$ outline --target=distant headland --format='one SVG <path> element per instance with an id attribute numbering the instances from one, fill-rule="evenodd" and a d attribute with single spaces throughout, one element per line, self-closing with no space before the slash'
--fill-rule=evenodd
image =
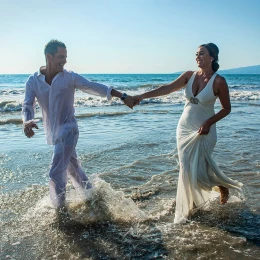
<path id="1" fill-rule="evenodd" d="M 260 74 L 260 65 L 253 65 L 255 66 L 251 66 L 235 68 L 223 70 L 220 69 L 218 72 L 218 74 Z M 173 74 L 179 74 L 183 72 L 181 72 L 176 72 Z"/>
<path id="2" fill-rule="evenodd" d="M 235 68 L 231 69 L 221 70 L 218 71 L 219 74 L 260 74 L 260 65 L 254 65 L 256 66 L 251 66 Z"/>

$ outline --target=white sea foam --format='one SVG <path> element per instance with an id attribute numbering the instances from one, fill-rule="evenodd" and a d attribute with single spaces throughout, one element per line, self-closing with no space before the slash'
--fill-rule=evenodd
<path id="1" fill-rule="evenodd" d="M 232 102 L 232 100 L 235 101 L 252 100 L 260 100 L 260 91 L 230 91 L 230 98 Z"/>
<path id="2" fill-rule="evenodd" d="M 74 103 L 75 107 L 97 107 L 114 106 L 123 105 L 122 100 L 114 98 L 109 103 L 106 99 L 98 97 L 94 97 L 84 93 L 80 95 L 76 95 Z M 166 96 L 163 96 L 155 98 L 146 99 L 141 102 L 141 104 L 164 104 L 162 103 L 169 104 L 185 104 L 185 99 L 182 91 L 178 91 Z M 0 112 L 20 112 L 22 109 L 23 97 L 15 97 L 10 97 L 5 100 L 3 98 L 0 102 Z M 231 101 L 248 101 L 246 100 L 259 101 L 260 99 L 260 91 L 236 91 L 232 90 L 230 93 L 230 97 Z M 143 93 L 143 90 L 133 90 L 128 92 L 129 95 L 137 95 Z M 39 106 L 36 102 L 36 107 L 40 107 Z"/>

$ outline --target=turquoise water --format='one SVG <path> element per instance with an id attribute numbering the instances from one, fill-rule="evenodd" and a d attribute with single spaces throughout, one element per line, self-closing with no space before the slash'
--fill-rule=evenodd
<path id="1" fill-rule="evenodd" d="M 260 75 L 224 75 L 229 85 L 232 105 L 232 113 L 217 124 L 218 134 L 218 142 L 213 156 L 222 169 L 228 176 L 244 183 L 245 187 L 246 201 L 242 203 L 231 202 L 223 206 L 214 201 L 207 210 L 194 212 L 191 223 L 183 226 L 173 225 L 178 167 L 176 159 L 176 142 L 175 137 L 176 127 L 184 105 L 183 92 L 179 91 L 168 96 L 147 100 L 132 110 L 124 106 L 120 100 L 115 99 L 111 102 L 79 92 L 76 93 L 75 106 L 80 132 L 77 150 L 83 166 L 89 176 L 94 178 L 98 177 L 111 185 L 114 191 L 121 191 L 126 198 L 132 198 L 135 202 L 131 209 L 125 208 L 125 215 L 135 212 L 138 216 L 137 220 L 130 221 L 123 213 L 120 217 L 108 218 L 105 222 L 97 221 L 94 226 L 88 222 L 78 224 L 78 213 L 73 213 L 74 219 L 63 225 L 55 218 L 52 208 L 44 206 L 48 198 L 48 174 L 52 153 L 52 147 L 45 144 L 45 139 L 41 122 L 35 136 L 30 140 L 23 135 L 20 114 L 24 91 L 24 83 L 29 75 L 0 75 L 0 198 L 1 220 L 0 258 L 27 259 L 184 259 L 241 259 L 245 258 L 258 259 L 260 252 L 260 179 L 259 139 L 260 89 Z M 88 79 L 115 86 L 118 90 L 133 94 L 138 94 L 175 79 L 178 75 L 171 74 L 145 75 L 111 75 L 85 75 Z M 108 211 L 119 214 L 113 203 L 107 202 L 106 206 Z M 102 188 L 115 199 L 114 195 L 107 185 Z M 146 217 L 140 218 L 138 209 L 144 212 Z M 40 111 L 37 107 L 36 118 L 41 119 Z M 67 194 L 72 196 L 73 189 L 69 186 Z M 215 108 L 220 110 L 220 105 L 217 101 Z M 81 214 L 87 214 L 86 209 L 82 209 Z M 116 202 L 122 202 L 121 196 Z"/>

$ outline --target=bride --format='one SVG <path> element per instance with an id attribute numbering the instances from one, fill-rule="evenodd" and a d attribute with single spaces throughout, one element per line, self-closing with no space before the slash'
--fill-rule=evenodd
<path id="1" fill-rule="evenodd" d="M 183 112 L 177 127 L 177 145 L 180 168 L 176 200 L 175 218 L 174 223 L 186 223 L 190 213 L 194 206 L 198 207 L 210 199 L 212 188 L 218 185 L 220 193 L 220 203 L 224 204 L 228 201 L 229 195 L 229 187 L 241 191 L 242 184 L 227 177 L 220 169 L 214 161 L 211 156 L 217 140 L 216 123 L 228 115 L 231 111 L 231 107 L 228 87 L 225 78 L 216 73 L 219 67 L 218 60 L 219 48 L 213 43 L 199 45 L 196 55 L 196 60 L 199 70 L 194 72 L 192 71 L 186 71 L 170 84 L 163 85 L 157 89 L 135 96 L 136 102 L 140 102 L 144 99 L 166 95 L 184 88 L 184 93 L 186 100 Z M 222 107 L 215 115 L 214 108 L 214 103 L 218 97 Z"/>

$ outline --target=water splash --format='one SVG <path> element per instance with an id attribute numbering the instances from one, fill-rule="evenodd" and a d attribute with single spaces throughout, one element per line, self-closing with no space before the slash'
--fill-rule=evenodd
<path id="1" fill-rule="evenodd" d="M 148 217 L 146 215 L 142 210 L 141 211 L 131 198 L 126 198 L 124 193 L 121 191 L 117 191 L 112 188 L 110 184 L 101 179 L 96 176 L 91 179 L 93 186 L 91 189 L 85 190 L 80 192 L 72 189 L 66 194 L 66 198 L 67 208 L 70 220 L 73 221 L 78 222 L 84 225 L 99 223 L 99 224 L 109 222 L 136 222 L 144 220 Z M 56 213 L 54 207 L 52 206 L 48 194 L 40 200 L 38 202 L 34 207 L 30 208 L 23 218 L 24 220 L 37 219 L 40 217 L 48 215 L 47 219 L 54 219 Z"/>
<path id="2" fill-rule="evenodd" d="M 68 210 L 70 217 L 74 220 L 83 224 L 106 222 L 127 222 L 140 221 L 146 219 L 146 214 L 142 211 L 141 211 L 131 198 L 126 198 L 124 193 L 121 191 L 116 191 L 112 188 L 110 184 L 96 177 L 92 180 L 93 188 L 87 190 L 80 194 L 74 193 L 71 191 L 67 199 L 68 205 Z"/>

